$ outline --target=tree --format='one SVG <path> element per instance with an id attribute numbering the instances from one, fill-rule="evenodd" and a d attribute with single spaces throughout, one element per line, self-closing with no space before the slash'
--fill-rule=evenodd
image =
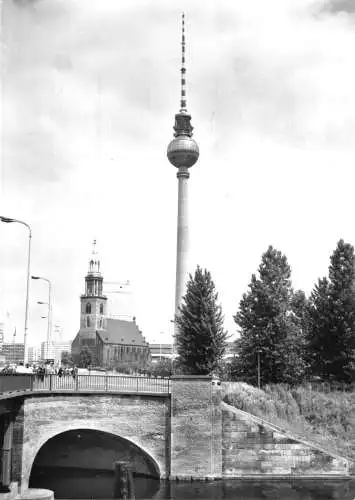
<path id="1" fill-rule="evenodd" d="M 332 379 L 342 382 L 352 382 L 355 375 L 354 369 L 355 353 L 355 318 L 354 271 L 355 259 L 353 246 L 340 239 L 330 259 L 329 274 L 329 281 L 325 278 L 318 281 L 311 295 L 309 314 L 311 321 L 311 325 L 308 337 L 309 349 L 312 361 L 312 373 L 326 379 Z"/>
<path id="2" fill-rule="evenodd" d="M 329 314 L 330 308 L 329 283 L 327 278 L 321 278 L 317 283 L 311 293 L 308 306 L 308 319 L 307 346 L 307 357 L 310 368 L 310 374 L 314 376 L 319 376 L 324 379 L 327 372 L 327 360 L 331 358 L 331 346 L 328 341 L 329 333 Z"/>
<path id="3" fill-rule="evenodd" d="M 258 377 L 258 357 L 260 361 L 261 380 L 263 384 L 283 382 L 293 383 L 301 380 L 305 372 L 304 351 L 303 317 L 304 297 L 300 291 L 294 294 L 291 282 L 291 269 L 285 256 L 279 251 L 270 246 L 262 256 L 262 260 L 258 269 L 259 277 L 253 274 L 249 286 L 249 291 L 243 295 L 238 311 L 234 318 L 235 322 L 240 328 L 240 340 L 238 338 L 239 356 L 235 358 L 233 369 L 233 375 L 256 385 Z"/>
<path id="4" fill-rule="evenodd" d="M 170 359 L 162 358 L 151 366 L 150 370 L 149 370 L 152 376 L 169 377 L 172 375 L 172 362 Z"/>
<path id="5" fill-rule="evenodd" d="M 175 319 L 178 329 L 175 340 L 178 357 L 177 362 L 184 372 L 199 375 L 214 373 L 225 354 L 227 334 L 223 326 L 223 318 L 221 306 L 217 303 L 218 297 L 209 271 L 203 270 L 198 266 L 195 272 L 194 276 L 190 275 L 185 295 Z"/>
<path id="6" fill-rule="evenodd" d="M 70 353 L 71 352 L 65 351 L 64 350 L 61 354 L 61 364 L 65 366 L 69 366 L 74 364 L 73 359 Z"/>
<path id="7" fill-rule="evenodd" d="M 92 354 L 90 350 L 87 346 L 83 346 L 80 351 L 79 358 L 79 367 L 84 368 L 88 368 L 92 363 Z"/>
<path id="8" fill-rule="evenodd" d="M 291 309 L 294 315 L 296 323 L 297 323 L 306 336 L 308 329 L 308 301 L 305 294 L 303 290 L 298 290 L 291 296 Z"/>

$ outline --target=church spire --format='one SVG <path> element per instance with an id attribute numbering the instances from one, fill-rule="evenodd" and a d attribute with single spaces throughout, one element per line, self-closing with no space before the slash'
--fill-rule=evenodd
<path id="1" fill-rule="evenodd" d="M 93 242 L 92 253 L 91 257 L 89 261 L 89 265 L 88 274 L 91 275 L 100 275 L 100 260 L 98 254 L 96 250 L 96 239 L 94 239 Z"/>

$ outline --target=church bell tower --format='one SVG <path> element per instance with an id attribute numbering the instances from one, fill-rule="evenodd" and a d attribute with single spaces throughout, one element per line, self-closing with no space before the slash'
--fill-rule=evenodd
<path id="1" fill-rule="evenodd" d="M 85 278 L 85 293 L 80 297 L 81 304 L 80 333 L 85 334 L 93 333 L 93 338 L 95 338 L 97 330 L 102 330 L 106 328 L 107 304 L 107 297 L 103 293 L 103 277 L 100 271 L 100 260 L 96 250 L 96 240 L 94 240 L 92 254 L 89 261 L 88 273 Z"/>

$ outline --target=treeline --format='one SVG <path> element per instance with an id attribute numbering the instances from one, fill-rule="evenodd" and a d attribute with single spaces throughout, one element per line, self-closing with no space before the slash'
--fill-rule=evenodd
<path id="1" fill-rule="evenodd" d="M 263 255 L 257 273 L 252 275 L 247 291 L 242 298 L 234 318 L 240 336 L 235 343 L 235 356 L 230 364 L 223 360 L 227 345 L 228 335 L 224 329 L 222 312 L 210 273 L 197 268 L 195 275 L 190 277 L 180 311 L 176 318 L 178 332 L 175 339 L 178 357 L 176 361 L 179 371 L 198 374 L 211 373 L 257 385 L 259 376 L 263 385 L 278 383 L 298 384 L 310 378 L 347 383 L 355 382 L 355 321 L 354 268 L 355 262 L 353 246 L 340 240 L 330 259 L 329 275 L 318 280 L 308 298 L 302 290 L 293 290 L 291 278 L 291 269 L 284 254 L 270 246 Z"/>
<path id="2" fill-rule="evenodd" d="M 355 340 L 354 247 L 340 239 L 330 259 L 329 276 L 318 279 L 308 299 L 302 290 L 294 290 L 291 281 L 291 269 L 284 254 L 270 246 L 263 255 L 257 276 L 253 273 L 248 292 L 243 295 L 238 312 L 233 318 L 240 330 L 240 336 L 236 344 L 238 355 L 233 362 L 232 371 L 233 378 L 240 378 L 253 384 L 257 384 L 257 369 L 258 355 L 260 362 L 260 377 L 263 384 L 281 382 L 295 384 L 302 382 L 305 378 L 317 377 L 323 380 L 350 383 L 355 380 Z"/>

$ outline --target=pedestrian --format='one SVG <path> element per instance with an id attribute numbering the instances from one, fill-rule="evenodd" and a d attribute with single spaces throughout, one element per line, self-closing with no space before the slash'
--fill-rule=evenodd
<path id="1" fill-rule="evenodd" d="M 37 375 L 38 379 L 42 382 L 44 381 L 45 374 L 45 370 L 43 366 L 39 366 L 41 367 L 38 367 L 37 371 Z"/>
<path id="2" fill-rule="evenodd" d="M 60 379 L 63 375 L 63 370 L 61 366 L 58 371 L 58 376 Z"/>

